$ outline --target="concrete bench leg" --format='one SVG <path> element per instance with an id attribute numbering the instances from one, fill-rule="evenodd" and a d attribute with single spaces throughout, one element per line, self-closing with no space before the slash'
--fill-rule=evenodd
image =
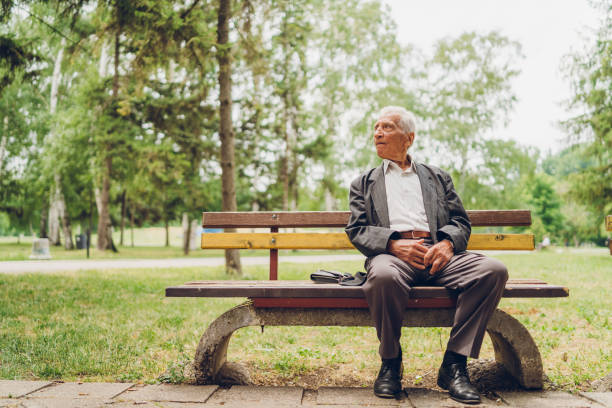
<path id="1" fill-rule="evenodd" d="M 196 380 L 197 384 L 247 384 L 251 381 L 247 370 L 238 363 L 230 363 L 226 362 L 228 344 L 234 331 L 243 327 L 260 325 L 259 319 L 251 303 L 247 302 L 229 310 L 213 321 L 201 337 L 195 356 L 194 365 Z"/>
<path id="2" fill-rule="evenodd" d="M 543 386 L 543 367 L 540 353 L 533 339 L 527 329 L 517 320 L 510 315 L 497 308 L 489 321 L 487 331 L 491 339 L 494 348 L 496 361 L 500 363 L 517 379 L 521 386 L 527 389 L 541 389 Z"/>

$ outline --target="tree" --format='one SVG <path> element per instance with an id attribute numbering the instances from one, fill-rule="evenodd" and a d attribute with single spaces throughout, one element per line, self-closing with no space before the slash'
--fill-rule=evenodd
<path id="1" fill-rule="evenodd" d="M 564 68 L 573 90 L 574 95 L 569 102 L 568 107 L 573 116 L 562 122 L 568 134 L 568 142 L 579 149 L 581 159 L 588 164 L 569 175 L 570 186 L 569 197 L 588 208 L 601 225 L 606 213 L 612 211 L 612 141 L 612 2 L 601 0 L 593 5 L 600 11 L 601 23 L 590 45 L 586 45 L 583 49 L 568 56 Z"/>
<path id="2" fill-rule="evenodd" d="M 558 195 L 553 187 L 552 181 L 545 174 L 538 174 L 532 178 L 528 184 L 529 191 L 527 200 L 531 207 L 535 218 L 532 229 L 533 229 L 537 240 L 540 240 L 545 233 L 557 239 L 561 237 L 564 226 L 564 218 L 560 211 L 561 203 Z"/>
<path id="3" fill-rule="evenodd" d="M 229 41 L 229 22 L 231 18 L 231 0 L 219 0 L 217 35 L 217 58 L 219 65 L 219 135 L 221 142 L 221 149 L 220 160 L 222 171 L 222 205 L 223 211 L 236 211 L 235 172 L 234 137 L 232 120 L 231 85 L 231 45 Z M 231 274 L 242 275 L 242 270 L 238 250 L 225 250 L 226 270 Z"/>
<path id="4" fill-rule="evenodd" d="M 427 144 L 422 144 L 423 138 L 417 138 L 415 144 L 428 155 L 452 170 L 452 175 L 460 195 L 464 196 L 466 183 L 464 181 L 468 174 L 477 174 L 471 166 L 478 161 L 486 150 L 484 144 L 487 139 L 487 134 L 499 124 L 504 123 L 516 100 L 510 81 L 519 74 L 517 62 L 522 58 L 520 44 L 507 38 L 496 32 L 491 32 L 485 35 L 479 35 L 475 33 L 465 33 L 454 39 L 449 38 L 438 41 L 432 58 L 425 63 L 427 81 L 421 92 L 424 108 L 424 131 L 419 133 L 428 135 Z"/>

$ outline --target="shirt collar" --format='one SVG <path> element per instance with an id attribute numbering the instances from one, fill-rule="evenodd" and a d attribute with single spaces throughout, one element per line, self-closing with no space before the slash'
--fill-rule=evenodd
<path id="1" fill-rule="evenodd" d="M 386 175 L 389 169 L 389 168 L 394 169 L 401 172 L 404 172 L 397 164 L 392 161 L 387 159 L 383 159 L 383 171 Z M 415 162 L 413 158 L 409 155 L 407 156 L 411 159 L 411 164 L 409 168 L 404 171 L 406 172 L 414 172 L 416 171 Z"/>

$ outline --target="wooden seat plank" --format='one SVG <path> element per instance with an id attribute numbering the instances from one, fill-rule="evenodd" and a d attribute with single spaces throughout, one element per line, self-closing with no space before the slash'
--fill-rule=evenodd
<path id="1" fill-rule="evenodd" d="M 192 281 L 184 283 L 182 286 L 189 285 L 214 286 L 222 285 L 227 286 L 259 285 L 263 283 L 268 284 L 272 284 L 276 286 L 282 286 L 293 287 L 297 285 L 322 285 L 309 280 L 290 280 L 272 281 L 266 280 L 262 281 L 250 280 L 201 280 L 199 281 Z M 548 284 L 544 281 L 539 279 L 531 279 L 521 278 L 519 279 L 509 279 L 506 284 Z M 334 284 L 326 284 L 329 285 L 336 285 Z"/>
<path id="2" fill-rule="evenodd" d="M 202 233 L 201 238 L 201 249 L 326 249 L 331 250 L 354 249 L 353 245 L 348 238 L 346 234 L 342 233 L 215 233 Z M 468 244 L 468 250 L 534 250 L 534 236 L 530 234 L 471 234 Z"/>
<path id="3" fill-rule="evenodd" d="M 287 212 L 279 211 L 277 212 L 203 212 L 202 217 L 202 225 L 206 228 L 263 228 L 278 227 L 282 228 L 295 227 L 305 228 L 324 227 L 344 227 L 348 223 L 350 212 L 346 211 L 324 212 Z M 472 226 L 531 226 L 531 215 L 529 210 L 467 210 Z"/>
<path id="4" fill-rule="evenodd" d="M 362 287 L 341 286 L 337 284 L 316 284 L 309 281 L 210 281 L 166 288 L 166 296 L 171 297 L 238 297 L 263 298 L 364 298 Z M 537 283 L 518 283 L 508 282 L 504 291 L 503 297 L 532 297 L 536 298 L 559 297 L 565 297 L 569 295 L 569 291 L 566 287 Z M 441 287 L 419 286 L 412 288 L 410 297 L 414 299 L 423 298 L 448 298 L 454 296 L 454 292 Z"/>
<path id="5" fill-rule="evenodd" d="M 367 309 L 368 305 L 365 298 L 251 298 L 255 307 L 262 308 L 338 308 Z M 455 308 L 457 299 L 450 297 L 444 298 L 427 298 L 421 299 L 419 298 L 406 300 L 406 308 Z"/>

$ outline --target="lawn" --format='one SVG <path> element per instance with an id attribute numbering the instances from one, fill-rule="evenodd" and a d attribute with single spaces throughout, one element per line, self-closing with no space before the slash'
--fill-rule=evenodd
<path id="1" fill-rule="evenodd" d="M 118 247 L 118 252 L 106 251 L 99 251 L 94 248 L 90 248 L 90 259 L 157 259 L 191 257 L 224 257 L 224 250 L 205 250 L 199 249 L 191 250 L 187 256 L 183 253 L 182 248 L 173 246 L 167 247 L 140 246 L 132 247 Z M 32 250 L 32 243 L 4 243 L 0 242 L 0 261 L 13 261 L 28 260 Z M 51 247 L 50 252 L 53 260 L 86 260 L 86 250 L 66 250 L 62 247 Z M 312 254 L 326 254 L 337 255 L 339 251 L 316 250 L 318 251 L 292 250 L 279 250 L 279 255 L 284 256 L 290 256 Z M 269 250 L 241 250 L 242 256 L 269 256 Z M 357 250 L 344 252 L 358 254 Z"/>
<path id="2" fill-rule="evenodd" d="M 121 246 L 117 244 L 119 252 L 105 251 L 98 251 L 95 247 L 96 235 L 92 235 L 92 242 L 94 246 L 90 248 L 90 259 L 159 259 L 181 257 L 185 257 L 182 247 L 182 231 L 180 227 L 170 227 L 170 246 L 165 247 L 165 229 L 157 227 L 148 227 L 134 229 L 134 238 L 135 246 L 131 247 L 130 230 L 126 231 L 125 245 Z M 0 261 L 7 261 L 28 260 L 32 252 L 32 243 L 33 237 L 0 237 Z M 86 250 L 66 250 L 61 246 L 53 246 L 49 249 L 53 260 L 77 260 L 86 259 Z M 189 252 L 189 257 L 224 257 L 224 250 L 202 250 L 198 248 Z M 269 250 L 245 250 L 240 253 L 245 256 L 269 256 Z M 284 256 L 312 254 L 312 251 L 280 250 L 279 255 Z M 313 251 L 319 254 L 338 254 L 337 251 Z M 113 236 L 115 244 L 119 242 L 119 233 L 115 232 Z M 345 253 L 359 253 L 355 250 Z"/>
<path id="3" fill-rule="evenodd" d="M 192 280 L 225 278 L 221 268 L 187 268 L 179 269 L 89 271 L 48 274 L 0 275 L 0 379 L 52 379 L 94 381 L 182 382 L 190 380 L 186 367 L 206 326 L 222 312 L 239 303 L 243 299 L 214 299 L 164 298 L 164 287 Z M 500 307 L 514 315 L 529 329 L 541 351 L 545 370 L 554 386 L 564 390 L 587 389 L 591 381 L 602 377 L 612 370 L 612 342 L 611 317 L 612 257 L 601 251 L 591 253 L 551 252 L 498 255 L 508 266 L 512 278 L 537 278 L 570 287 L 570 297 L 559 299 L 503 299 Z M 243 328 L 233 336 L 229 349 L 229 359 L 247 363 L 256 383 L 308 386 L 337 385 L 370 386 L 378 368 L 377 342 L 373 328 L 301 327 L 266 327 L 263 334 L 260 328 Z M 449 329 L 405 328 L 402 339 L 404 357 L 406 385 L 431 383 L 441 359 Z M 281 264 L 283 279 L 307 279 L 308 273 L 318 266 L 353 272 L 362 268 L 358 261 L 308 265 Z M 266 279 L 268 272 L 266 266 L 245 268 L 245 279 Z M 492 346 L 487 337 L 481 358 L 493 358 Z"/>

